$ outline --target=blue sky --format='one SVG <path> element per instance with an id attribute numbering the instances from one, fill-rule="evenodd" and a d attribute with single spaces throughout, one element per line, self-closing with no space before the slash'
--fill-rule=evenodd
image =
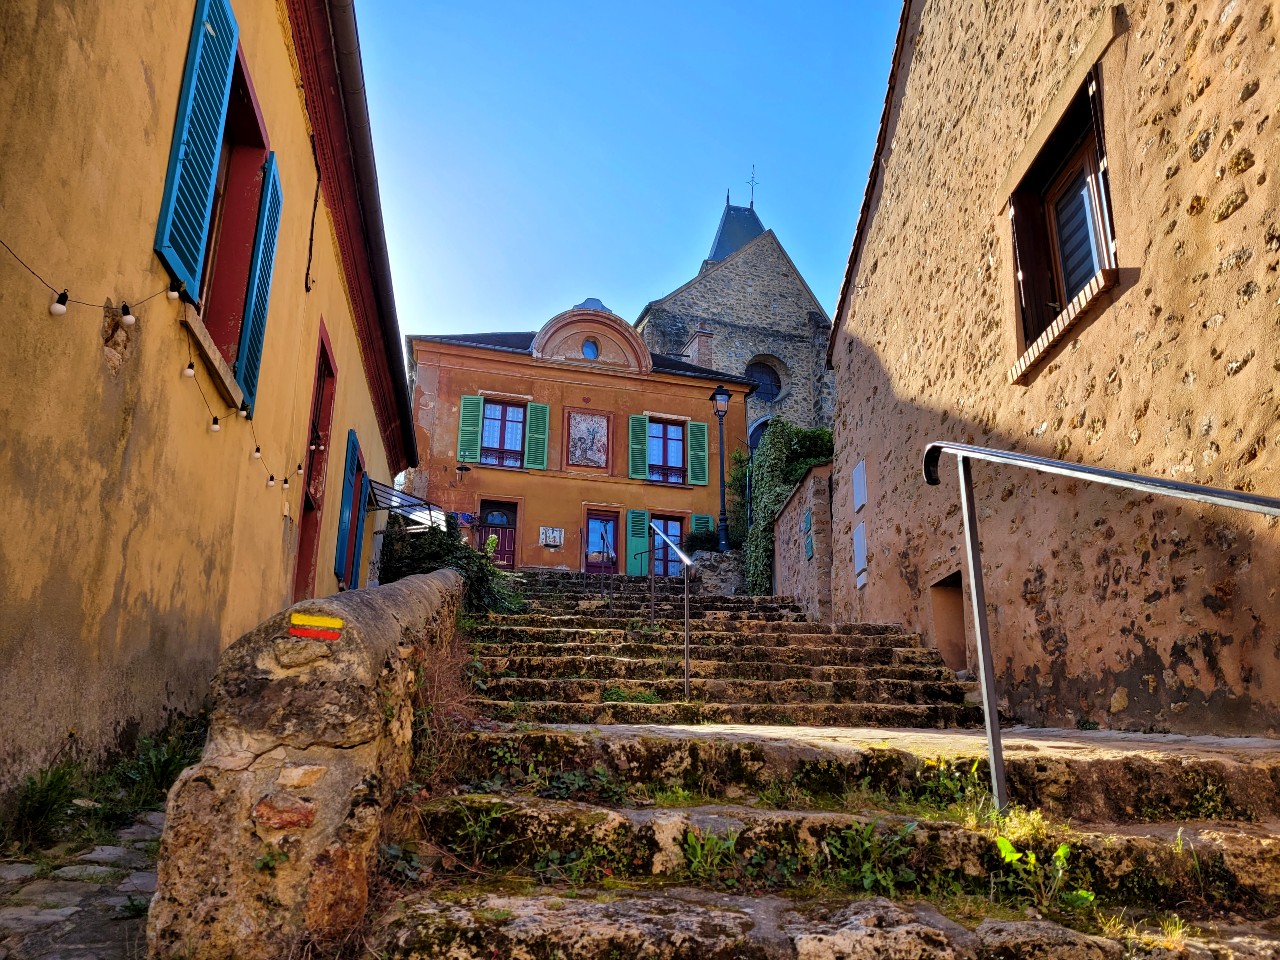
<path id="1" fill-rule="evenodd" d="M 829 313 L 834 305 L 870 163 L 899 12 L 897 0 L 766 0 L 623 3 L 374 0 L 359 7 L 361 39 L 400 322 L 404 333 L 532 330 L 560 311 L 592 295 L 632 322 L 644 305 L 692 278 L 710 248 L 729 187 L 734 203 L 747 202 L 752 163 L 757 170 L 756 207 L 766 227 L 773 228 Z"/>

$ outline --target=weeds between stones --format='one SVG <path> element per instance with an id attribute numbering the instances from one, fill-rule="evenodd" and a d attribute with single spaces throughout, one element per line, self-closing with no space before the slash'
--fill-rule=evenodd
<path id="1" fill-rule="evenodd" d="M 193 716 L 175 715 L 163 730 L 139 739 L 133 753 L 105 765 L 91 766 L 80 757 L 81 744 L 71 731 L 48 767 L 28 776 L 0 808 L 0 851 L 23 857 L 57 843 L 66 843 L 70 852 L 95 843 L 109 843 L 115 831 L 133 821 L 142 812 L 162 807 L 168 790 L 183 769 L 199 760 L 208 723 L 203 709 Z"/>

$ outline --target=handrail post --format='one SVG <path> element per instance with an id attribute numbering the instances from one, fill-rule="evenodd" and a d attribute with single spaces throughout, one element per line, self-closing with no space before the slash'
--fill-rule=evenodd
<path id="1" fill-rule="evenodd" d="M 656 598 L 655 551 L 652 547 L 648 553 L 649 578 L 650 594 L 650 628 L 653 629 L 656 625 Z"/>
<path id="2" fill-rule="evenodd" d="M 997 811 L 1003 811 L 1008 804 L 1008 800 L 995 683 L 994 668 L 986 609 L 978 524 L 969 458 L 962 455 L 957 457 L 970 591 L 977 639 L 979 675 L 982 693 L 992 789 Z"/>
<path id="3" fill-rule="evenodd" d="M 686 703 L 691 700 L 690 685 L 690 603 L 689 580 L 689 567 L 686 563 L 683 567 L 684 591 L 684 699 Z"/>

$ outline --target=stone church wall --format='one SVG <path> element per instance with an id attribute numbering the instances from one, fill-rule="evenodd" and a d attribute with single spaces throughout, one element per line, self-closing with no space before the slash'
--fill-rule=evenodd
<path id="1" fill-rule="evenodd" d="M 771 231 L 767 231 L 729 258 L 704 273 L 691 284 L 651 306 L 639 329 L 648 346 L 657 353 L 682 354 L 695 331 L 702 327 L 711 332 L 709 367 L 742 376 L 748 364 L 759 357 L 771 358 L 782 379 L 782 391 L 775 403 L 748 400 L 749 425 L 766 416 L 780 416 L 801 426 L 830 426 L 834 405 L 833 377 L 825 368 L 825 352 L 830 323 L 808 291 Z"/>
<path id="2" fill-rule="evenodd" d="M 860 250 L 832 350 L 837 382 L 833 592 L 837 620 L 904 621 L 934 638 L 955 627 L 941 620 L 971 614 L 939 593 L 962 566 L 962 530 L 954 460 L 945 457 L 941 487 L 925 487 L 920 462 L 926 442 L 945 438 L 1106 467 L 1280 497 L 1280 176 L 1280 25 L 1276 3 L 1263 0 L 1125 4 L 1120 31 L 1101 56 L 1104 120 L 1120 280 L 1106 302 L 1076 325 L 1019 386 L 1006 377 L 1017 358 L 1011 230 L 1001 187 L 1020 152 L 1112 9 L 1092 0 L 973 4 L 959 0 L 913 0 Z M 975 463 L 988 607 L 999 687 L 1009 713 L 1023 722 L 1174 731 L 1280 735 L 1280 530 L 1274 520 Z M 853 527 L 867 521 L 869 583 L 860 590 L 854 580 Z M 855 519 L 850 476 L 859 461 L 866 464 L 869 503 Z"/>

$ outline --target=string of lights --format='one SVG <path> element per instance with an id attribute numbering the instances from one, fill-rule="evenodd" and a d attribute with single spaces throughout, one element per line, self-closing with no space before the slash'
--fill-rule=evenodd
<path id="1" fill-rule="evenodd" d="M 235 413 L 248 424 L 255 446 L 251 458 L 261 464 L 267 476 L 267 487 L 275 487 L 277 477 L 263 458 L 262 447 L 252 420 L 248 416 L 247 403 L 234 412 L 229 406 L 220 416 L 211 405 L 197 374 L 190 326 L 184 322 L 187 343 L 188 363 L 182 372 L 184 378 L 194 380 L 200 396 L 208 414 L 210 432 L 220 433 L 223 422 Z M 60 291 L 18 255 L 8 243 L 0 238 L 0 245 L 29 273 L 55 296 L 48 309 L 52 316 L 64 316 L 70 304 L 98 310 L 103 309 L 103 305 L 73 298 L 69 294 L 69 287 Z M 184 288 L 174 280 L 165 287 L 131 304 L 126 299 L 120 303 L 120 324 L 131 328 L 137 320 L 136 308 L 163 294 L 175 301 L 181 298 Z M 281 477 L 283 491 L 288 491 L 290 487 L 289 475 L 285 472 Z M 304 473 L 303 462 L 298 462 L 296 469 L 297 476 Z"/>

